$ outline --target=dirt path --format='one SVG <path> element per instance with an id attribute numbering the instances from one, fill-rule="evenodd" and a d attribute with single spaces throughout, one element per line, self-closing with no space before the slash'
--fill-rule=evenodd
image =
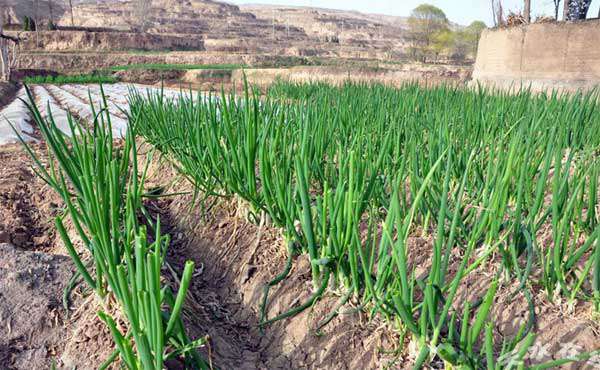
<path id="1" fill-rule="evenodd" d="M 68 333 L 65 329 L 67 314 L 63 306 L 63 292 L 72 275 L 73 267 L 69 257 L 59 252 L 60 248 L 56 245 L 52 218 L 58 211 L 59 199 L 29 168 L 30 159 L 19 145 L 0 146 L 0 318 L 3 323 L 0 328 L 0 369 L 42 369 L 49 368 L 51 358 L 62 352 Z M 41 145 L 34 145 L 40 154 L 45 150 Z"/>
<path id="2" fill-rule="evenodd" d="M 67 334 L 62 325 L 66 316 L 61 299 L 65 287 L 72 275 L 73 268 L 69 257 L 19 249 L 9 244 L 0 244 L 0 286 L 2 286 L 0 304 L 0 317 L 3 323 L 0 327 L 0 362 L 3 369 L 41 369 L 48 368 L 50 358 L 61 352 Z"/>

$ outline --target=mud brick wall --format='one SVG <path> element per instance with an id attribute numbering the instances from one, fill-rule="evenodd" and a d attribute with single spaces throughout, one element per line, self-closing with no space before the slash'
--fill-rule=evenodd
<path id="1" fill-rule="evenodd" d="M 484 85 L 505 88 L 518 88 L 522 86 L 530 86 L 535 90 L 547 90 L 554 87 L 573 91 L 579 89 L 589 89 L 600 83 L 600 19 L 572 23 L 552 23 L 534 24 L 506 29 L 485 30 L 480 40 L 478 52 L 473 74 L 473 80 Z"/>

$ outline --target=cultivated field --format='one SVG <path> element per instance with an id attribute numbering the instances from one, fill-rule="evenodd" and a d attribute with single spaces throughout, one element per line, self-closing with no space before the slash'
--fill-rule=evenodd
<path id="1" fill-rule="evenodd" d="M 595 368 L 599 367 L 600 239 L 600 119 L 596 95 L 514 94 L 446 86 L 426 88 L 408 82 L 397 89 L 380 85 L 348 83 L 340 86 L 278 82 L 262 93 L 247 86 L 243 94 L 206 95 L 132 85 L 35 85 L 29 90 L 39 109 L 31 109 L 17 99 L 0 110 L 16 129 L 0 122 L 0 164 L 5 181 L 0 187 L 0 233 L 2 269 L 19 271 L 0 279 L 9 289 L 0 312 L 11 324 L 0 330 L 0 359 L 14 367 L 30 362 L 45 367 L 53 360 L 62 367 L 143 369 L 174 368 L 453 368 L 492 369 Z M 14 143 L 20 135 L 29 150 Z M 28 101 L 25 89 L 18 95 Z"/>

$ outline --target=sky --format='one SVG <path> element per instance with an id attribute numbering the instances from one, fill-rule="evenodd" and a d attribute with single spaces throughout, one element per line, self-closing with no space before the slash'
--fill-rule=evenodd
<path id="1" fill-rule="evenodd" d="M 236 4 L 246 4 L 253 3 L 301 6 L 311 6 L 336 9 L 353 10 L 369 13 L 377 13 L 404 16 L 408 16 L 413 9 L 420 4 L 426 2 L 441 8 L 446 14 L 450 21 L 463 25 L 467 25 L 475 20 L 482 20 L 491 26 L 493 24 L 491 6 L 491 0 L 243 0 L 242 0 L 227 0 Z M 532 17 L 544 14 L 553 16 L 554 12 L 553 0 L 532 0 Z M 511 10 L 518 11 L 522 9 L 523 0 L 501 0 L 506 13 Z M 600 0 L 593 0 L 589 15 L 595 17 L 600 6 Z"/>

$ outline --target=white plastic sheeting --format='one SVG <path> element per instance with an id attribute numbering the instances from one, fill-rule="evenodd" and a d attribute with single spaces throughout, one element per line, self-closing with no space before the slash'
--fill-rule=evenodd
<path id="1" fill-rule="evenodd" d="M 34 141 L 36 140 L 29 135 L 33 133 L 33 127 L 29 124 L 30 118 L 29 111 L 25 103 L 21 99 L 27 100 L 27 95 L 25 89 L 21 89 L 18 93 L 17 98 L 11 103 L 5 107 L 0 112 L 0 145 L 18 142 L 20 136 L 26 141 Z"/>
<path id="2" fill-rule="evenodd" d="M 69 93 L 75 96 L 85 103 L 89 104 L 90 98 L 97 112 L 104 104 L 101 92 L 99 87 L 93 86 L 88 87 L 79 85 L 65 85 L 61 87 Z M 126 96 L 124 100 L 119 99 L 118 101 L 111 95 L 107 94 L 105 89 L 105 97 L 111 117 L 115 117 L 126 118 L 126 114 L 124 114 L 123 110 L 128 111 L 128 106 Z"/>
<path id="3" fill-rule="evenodd" d="M 32 87 L 32 91 L 35 97 L 35 102 L 42 116 L 46 118 L 51 114 L 58 128 L 68 136 L 72 133 L 67 119 L 69 112 L 85 123 L 91 123 L 94 119 L 90 105 L 91 98 L 97 113 L 99 109 L 103 104 L 101 90 L 99 85 L 37 85 Z M 125 135 L 127 128 L 127 116 L 125 112 L 129 111 L 128 97 L 131 91 L 136 91 L 143 95 L 150 93 L 159 93 L 162 88 L 138 84 L 111 84 L 102 86 L 110 114 L 114 138 L 120 138 Z M 10 122 L 24 139 L 28 141 L 36 140 L 30 136 L 34 132 L 31 124 L 32 118 L 26 105 L 21 99 L 17 99 L 0 111 L 0 145 L 14 142 L 18 142 L 18 137 L 14 132 L 9 123 Z M 190 91 L 168 88 L 163 88 L 163 94 L 166 99 L 177 99 L 183 95 L 189 97 Z M 28 100 L 25 88 L 18 92 L 18 98 Z M 198 95 L 194 92 L 194 99 Z"/>
<path id="4" fill-rule="evenodd" d="M 44 86 L 35 86 L 33 90 L 36 100 L 36 104 L 43 118 L 48 118 L 51 112 L 54 121 L 61 132 L 68 136 L 71 136 L 71 129 L 68 122 L 68 112 L 61 107 L 49 93 Z"/>
<path id="5" fill-rule="evenodd" d="M 129 108 L 128 107 L 129 85 L 125 84 L 114 84 L 110 85 L 104 85 L 102 88 L 107 99 L 109 101 L 121 108 L 125 109 Z M 85 87 L 90 89 L 88 90 L 93 93 L 99 97 L 101 97 L 101 88 L 97 85 L 90 85 Z"/>
<path id="6" fill-rule="evenodd" d="M 62 105 L 81 120 L 86 121 L 89 123 L 93 122 L 95 118 L 93 114 L 92 107 L 90 106 L 89 101 L 85 101 L 74 95 L 64 89 L 54 86 L 48 86 L 49 91 L 57 98 Z M 111 120 L 113 135 L 116 138 L 120 138 L 125 136 L 127 129 L 127 121 L 121 117 L 111 116 Z M 95 107 L 96 111 L 98 115 L 98 107 Z"/>
<path id="7" fill-rule="evenodd" d="M 183 89 L 163 88 L 162 91 L 163 97 L 167 100 L 173 100 L 176 104 L 181 96 L 190 98 L 190 90 Z M 155 94 L 161 93 L 161 88 L 154 87 L 145 85 L 135 84 L 128 84 L 127 88 L 134 90 L 146 97 L 149 93 L 154 95 Z M 194 91 L 192 97 L 195 99 L 197 96 L 197 92 Z"/>

